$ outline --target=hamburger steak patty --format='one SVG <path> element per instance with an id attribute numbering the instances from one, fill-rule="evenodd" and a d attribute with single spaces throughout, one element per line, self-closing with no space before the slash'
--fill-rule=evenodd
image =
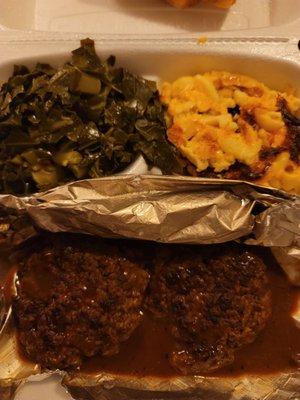
<path id="1" fill-rule="evenodd" d="M 97 247 L 97 251 L 76 246 L 55 242 L 31 254 L 21 267 L 18 274 L 18 297 L 14 300 L 13 309 L 19 333 L 19 339 L 24 353 L 31 360 L 40 364 L 45 368 L 57 369 L 70 369 L 79 368 L 85 358 L 98 354 L 108 356 L 118 353 L 120 343 L 127 340 L 140 322 L 142 317 L 141 309 L 145 290 L 147 286 L 149 277 L 148 273 L 140 268 L 138 264 L 121 255 L 117 245 L 104 243 Z"/>
<path id="2" fill-rule="evenodd" d="M 177 248 L 171 257 L 166 257 L 156 268 L 150 282 L 150 292 L 147 299 L 147 307 L 157 318 L 166 318 L 170 321 L 171 333 L 177 344 L 177 349 L 171 353 L 170 360 L 171 364 L 181 373 L 188 374 L 208 373 L 233 362 L 235 353 L 241 347 L 252 342 L 264 327 L 271 312 L 271 295 L 269 289 L 264 265 L 258 256 L 238 247 L 219 246 L 212 247 L 182 248 L 182 252 Z"/>

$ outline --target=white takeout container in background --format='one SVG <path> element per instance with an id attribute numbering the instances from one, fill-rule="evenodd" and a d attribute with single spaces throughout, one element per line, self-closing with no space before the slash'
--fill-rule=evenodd
<path id="1" fill-rule="evenodd" d="M 175 79 L 182 75 L 199 73 L 213 69 L 230 71 L 249 75 L 276 89 L 283 90 L 289 85 L 293 86 L 300 96 L 300 52 L 297 47 L 300 36 L 300 0 L 239 0 L 228 12 L 206 5 L 200 5 L 184 11 L 172 8 L 161 0 L 0 0 L 0 82 L 9 78 L 14 63 L 23 63 L 30 67 L 37 61 L 50 63 L 57 66 L 69 59 L 71 51 L 79 46 L 79 40 L 88 36 L 96 40 L 96 49 L 102 59 L 112 54 L 117 55 L 117 64 L 128 68 L 133 72 L 158 81 Z M 16 396 L 16 400 L 35 400 L 47 397 L 52 400 L 63 400 L 70 398 L 59 387 L 56 378 L 48 378 L 43 384 L 42 389 L 40 383 L 26 385 Z M 136 162 L 127 169 L 127 173 L 145 173 L 146 165 L 139 157 Z M 206 36 L 208 40 L 203 46 L 197 43 L 198 36 Z"/>
<path id="2" fill-rule="evenodd" d="M 163 0 L 45 0 L 0 0 L 0 28 L 23 31 L 50 32 L 89 32 L 105 34 L 157 34 L 161 35 L 196 34 L 200 32 L 230 32 L 235 35 L 239 34 L 248 35 L 254 33 L 264 35 L 268 32 L 276 35 L 280 32 L 296 32 L 300 19 L 300 11 L 299 0 L 240 0 L 228 11 L 215 8 L 214 6 L 200 4 L 184 11 L 172 8 Z"/>

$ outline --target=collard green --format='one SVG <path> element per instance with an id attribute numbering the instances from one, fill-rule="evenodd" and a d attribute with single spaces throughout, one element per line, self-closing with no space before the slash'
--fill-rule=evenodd
<path id="1" fill-rule="evenodd" d="M 41 190 L 45 190 L 67 182 L 79 179 L 101 177 L 119 172 L 135 160 L 141 153 L 150 164 L 158 167 L 165 173 L 180 172 L 174 148 L 166 141 L 166 128 L 163 106 L 160 102 L 156 84 L 133 74 L 125 69 L 115 67 L 115 57 L 111 56 L 105 62 L 101 62 L 95 51 L 94 42 L 88 38 L 81 42 L 81 47 L 73 51 L 71 60 L 58 69 L 39 62 L 32 71 L 24 66 L 15 66 L 13 74 L 2 87 L 0 93 L 0 192 L 25 195 Z"/>

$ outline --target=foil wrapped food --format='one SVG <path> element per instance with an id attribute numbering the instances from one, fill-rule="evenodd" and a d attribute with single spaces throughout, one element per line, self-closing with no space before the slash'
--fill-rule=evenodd
<path id="1" fill-rule="evenodd" d="M 53 232 L 75 232 L 113 238 L 144 239 L 167 243 L 181 243 L 200 244 L 219 243 L 235 240 L 250 244 L 270 247 L 292 283 L 300 286 L 300 198 L 280 191 L 243 182 L 180 177 L 144 176 L 116 176 L 100 179 L 79 181 L 25 198 L 18 198 L 11 195 L 0 195 L 0 235 L 2 248 L 6 249 L 36 234 L 40 228 Z M 247 376 L 236 378 L 180 377 L 171 379 L 150 377 L 138 378 L 105 374 L 62 374 L 62 383 L 75 399 L 103 400 L 160 399 L 236 399 L 298 399 L 300 390 L 300 372 L 261 376 Z M 10 315 L 11 309 L 0 295 L 0 399 L 13 399 L 16 388 L 30 376 L 41 372 L 39 366 L 26 362 L 18 357 L 15 327 Z M 300 311 L 294 317 L 300 325 Z M 1 278 L 5 273 L 5 267 L 1 266 Z"/>

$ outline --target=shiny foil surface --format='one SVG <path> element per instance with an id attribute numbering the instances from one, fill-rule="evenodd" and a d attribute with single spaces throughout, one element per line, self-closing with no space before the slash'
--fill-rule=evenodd
<path id="1" fill-rule="evenodd" d="M 113 238 L 144 239 L 167 243 L 209 244 L 238 240 L 251 244 L 270 247 L 292 283 L 300 286 L 300 198 L 282 192 L 242 182 L 180 177 L 142 176 L 116 176 L 107 178 L 76 182 L 25 198 L 19 198 L 9 195 L 0 195 L 0 227 L 1 271 L 0 278 L 2 282 L 10 266 L 5 262 L 14 246 L 35 235 L 39 228 L 54 232 L 75 232 Z M 300 371 L 295 373 L 260 376 L 245 376 L 237 378 L 181 377 L 171 379 L 150 377 L 140 378 L 102 374 L 85 375 L 80 373 L 62 374 L 63 383 L 76 400 L 120 400 L 143 399 L 162 400 L 167 399 L 216 400 L 220 399 L 249 400 L 298 399 L 300 395 Z M 5 301 L 5 296 L 0 291 L 0 398 L 6 400 L 13 399 L 16 388 L 30 376 L 41 372 L 39 366 L 18 358 L 15 328 L 11 316 L 11 305 Z M 300 326 L 300 310 L 294 317 Z"/>

